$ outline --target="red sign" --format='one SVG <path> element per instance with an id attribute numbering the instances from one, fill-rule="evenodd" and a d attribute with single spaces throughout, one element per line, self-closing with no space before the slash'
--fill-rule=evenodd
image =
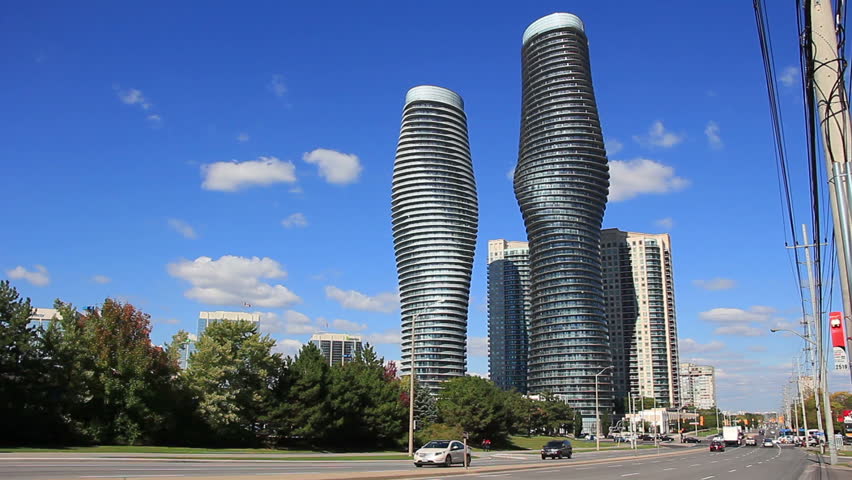
<path id="1" fill-rule="evenodd" d="M 845 323 L 843 320 L 842 312 L 831 312 L 829 315 L 829 324 L 833 347 L 839 347 L 846 348 L 846 339 L 847 337 L 845 329 Z"/>

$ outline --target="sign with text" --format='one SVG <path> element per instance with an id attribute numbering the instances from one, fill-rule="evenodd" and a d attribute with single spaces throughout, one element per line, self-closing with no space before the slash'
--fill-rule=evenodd
<path id="1" fill-rule="evenodd" d="M 848 357 L 845 348 L 841 347 L 833 347 L 834 359 L 834 366 L 835 370 L 848 370 L 849 366 Z"/>

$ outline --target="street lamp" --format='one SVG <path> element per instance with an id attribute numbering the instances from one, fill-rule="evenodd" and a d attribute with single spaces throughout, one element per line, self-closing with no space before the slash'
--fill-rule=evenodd
<path id="1" fill-rule="evenodd" d="M 598 377 L 606 371 L 613 368 L 611 364 L 610 366 L 603 368 L 600 372 L 595 375 L 595 402 L 596 424 L 596 451 L 599 451 L 600 447 L 600 439 L 601 431 L 600 424 L 599 405 L 598 382 Z"/>
<path id="2" fill-rule="evenodd" d="M 409 406 L 409 434 L 408 455 L 413 457 L 414 451 L 414 400 L 415 396 L 414 389 L 415 365 L 415 328 L 416 322 L 421 314 L 439 305 L 446 303 L 446 299 L 440 299 L 423 308 L 417 313 L 412 316 L 411 327 L 410 365 Z"/>
<path id="3" fill-rule="evenodd" d="M 795 335 L 814 346 L 817 352 L 818 366 L 818 374 L 820 378 L 819 384 L 822 391 L 822 407 L 824 418 L 824 423 L 826 440 L 829 448 L 830 460 L 831 465 L 837 465 L 837 452 L 835 444 L 833 419 L 831 413 L 831 405 L 829 401 L 826 365 L 822 345 L 790 329 L 770 329 L 771 333 L 784 332 L 788 332 Z M 817 397 L 815 391 L 815 398 Z"/>

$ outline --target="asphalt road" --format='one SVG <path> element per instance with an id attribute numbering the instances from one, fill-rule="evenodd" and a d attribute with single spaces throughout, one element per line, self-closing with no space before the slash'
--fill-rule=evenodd
<path id="1" fill-rule="evenodd" d="M 655 480 L 671 478 L 676 480 L 693 479 L 700 480 L 723 479 L 774 480 L 797 479 L 807 463 L 805 453 L 796 448 L 770 448 L 750 447 L 730 448 L 724 453 L 710 453 L 706 445 L 690 448 L 687 454 L 669 457 L 633 459 L 638 455 L 652 455 L 654 450 L 594 452 L 577 452 L 571 460 L 542 460 L 535 454 L 515 452 L 498 452 L 482 454 L 472 462 L 474 466 L 523 465 L 534 466 L 549 465 L 545 469 L 471 473 L 460 477 L 455 475 L 447 478 L 514 478 L 559 479 L 575 476 L 588 480 L 602 479 L 631 480 L 635 476 L 653 476 Z M 353 461 L 313 460 L 309 461 L 164 459 L 86 455 L 67 456 L 4 454 L 0 456 L 0 478 L 7 480 L 26 480 L 140 477 L 157 477 L 271 476 L 294 477 L 310 474 L 375 473 L 397 471 L 417 473 L 434 472 L 432 479 L 442 478 L 447 469 L 427 467 L 416 469 L 408 460 L 394 461 L 361 460 Z M 613 459 L 606 463 L 591 465 L 572 465 L 579 460 Z M 659 452 L 664 453 L 683 450 L 674 448 L 661 448 Z M 463 467 L 455 466 L 451 470 L 456 474 Z"/>

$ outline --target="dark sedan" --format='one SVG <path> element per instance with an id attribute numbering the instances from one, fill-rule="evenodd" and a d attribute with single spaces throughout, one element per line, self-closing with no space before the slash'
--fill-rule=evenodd
<path id="1" fill-rule="evenodd" d="M 691 443 L 696 444 L 701 442 L 701 440 L 695 437 L 684 437 L 683 442 L 684 443 Z"/>

